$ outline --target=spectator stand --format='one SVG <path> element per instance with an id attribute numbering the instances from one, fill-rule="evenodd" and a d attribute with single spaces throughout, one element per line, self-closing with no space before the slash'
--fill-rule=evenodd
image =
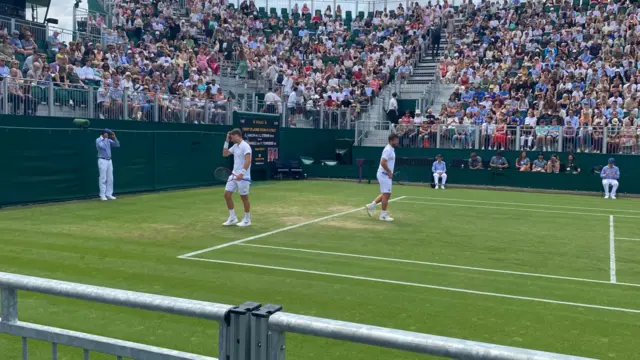
<path id="1" fill-rule="evenodd" d="M 129 5 L 115 2 L 114 24 L 126 23 L 123 30 L 119 24 L 116 31 L 108 28 L 108 16 L 87 14 L 87 32 L 63 30 L 49 25 L 35 35 L 45 43 L 37 47 L 41 52 L 46 49 L 46 59 L 37 60 L 45 68 L 51 66 L 51 78 L 28 78 L 28 70 L 18 55 L 10 54 L 10 59 L 19 61 L 10 65 L 22 70 L 22 75 L 5 83 L 2 112 L 55 116 L 136 118 L 135 113 L 142 113 L 141 120 L 174 121 L 174 116 L 163 116 L 178 111 L 180 121 L 212 121 L 205 114 L 217 109 L 217 104 L 228 102 L 229 95 L 234 95 L 226 108 L 258 109 L 265 106 L 259 103 L 260 96 L 269 88 L 282 84 L 282 101 L 288 98 L 296 82 L 305 85 L 292 114 L 294 119 L 282 122 L 293 127 L 298 119 L 301 127 L 351 128 L 366 115 L 371 120 L 381 119 L 383 103 L 398 86 L 396 75 L 399 63 L 411 63 L 421 52 L 418 38 L 425 36 L 421 8 L 407 9 L 407 15 L 390 11 L 380 11 L 354 18 L 349 11 L 344 18 L 329 9 L 310 27 L 309 38 L 323 47 L 333 40 L 332 50 L 316 56 L 311 72 L 305 68 L 305 62 L 297 62 L 294 51 L 312 50 L 295 36 L 295 31 L 307 25 L 310 17 L 298 18 L 304 26 L 296 28 L 288 14 L 273 14 L 276 28 L 258 29 L 249 35 L 259 39 L 259 48 L 252 48 L 242 41 L 242 28 L 254 15 L 247 16 L 231 6 L 222 6 L 214 2 L 193 5 L 185 14 L 173 13 L 176 2 L 162 1 L 153 8 L 143 6 L 142 26 L 153 27 L 167 14 L 180 22 L 179 39 L 188 44 L 194 27 L 193 45 L 196 49 L 181 74 L 166 72 L 167 78 L 164 83 L 148 78 L 149 66 L 159 71 L 165 65 L 151 49 L 161 42 L 158 36 L 171 35 L 171 29 L 162 28 L 142 41 L 137 41 L 135 29 L 126 28 L 136 12 L 126 12 Z M 128 94 L 116 99 L 123 103 L 104 112 L 99 109 L 101 102 L 93 100 L 116 79 L 122 84 L 129 69 L 139 81 L 131 87 L 118 89 Z M 225 93 L 203 98 L 201 93 L 154 92 L 165 86 L 194 85 L 196 77 L 202 77 L 211 89 L 223 88 Z M 144 72 L 116 59 L 127 57 L 129 49 L 145 50 L 145 64 L 138 63 Z M 87 54 L 106 57 L 109 65 L 89 61 L 86 71 L 92 72 L 86 78 L 79 75 Z M 70 72 L 72 82 L 57 80 L 59 56 L 65 61 L 65 70 L 69 71 L 68 65 L 76 65 Z M 272 43 L 281 43 L 291 56 L 270 56 L 263 48 L 273 49 Z M 204 21 L 218 21 L 222 13 L 229 25 L 206 29 Z M 174 61 L 189 50 L 168 42 Z M 405 19 L 420 30 L 406 34 Z M 329 33 L 324 26 L 338 26 L 338 30 Z M 283 38 L 279 31 L 294 35 L 292 39 Z M 373 32 L 389 31 L 377 39 Z M 144 90 L 149 79 L 154 91 Z M 376 29 L 371 24 L 376 18 L 381 23 Z M 377 59 L 366 63 L 357 57 Z M 17 26 L 8 19 L 9 30 Z M 255 79 L 255 88 L 250 88 L 250 79 Z M 341 35 L 347 38 L 345 43 L 336 38 Z M 93 28 L 101 30 L 100 35 L 93 34 Z M 113 77 L 105 82 L 106 71 Z M 310 67 L 311 58 L 302 58 Z M 143 103 L 135 103 L 146 97 L 150 98 Z M 100 52 L 94 47 L 105 44 Z M 72 41 L 75 48 L 66 50 Z M 355 73 L 350 62 L 358 67 Z M 279 73 L 284 73 L 284 79 L 279 79 Z M 362 73 L 363 79 L 358 79 L 358 72 Z M 343 103 L 345 93 L 350 97 Z M 82 64 L 74 64 L 79 57 Z M 57 47 L 66 48 L 57 53 Z M 349 51 L 355 57 L 349 60 Z M 236 35 L 240 29 L 240 42 Z M 280 111 L 285 116 L 284 105 Z M 359 48 L 353 53 L 354 44 Z M 148 115 L 148 108 L 155 109 Z M 136 106 L 145 111 L 136 111 Z"/>
<path id="2" fill-rule="evenodd" d="M 517 5 L 507 3 L 490 10 L 489 4 L 464 4 L 464 26 L 458 26 L 439 66 L 442 82 L 452 89 L 451 96 L 438 103 L 439 111 L 436 147 L 454 147 L 453 139 L 475 138 L 469 146 L 476 149 L 506 145 L 507 150 L 566 151 L 623 154 L 637 154 L 640 137 L 638 130 L 638 60 L 635 25 L 640 17 L 637 4 L 625 1 L 604 3 L 575 1 L 556 4 L 548 1 L 541 3 L 528 2 Z M 466 129 L 465 134 L 459 134 L 456 129 Z M 456 141 L 455 146 L 461 146 L 465 141 Z"/>

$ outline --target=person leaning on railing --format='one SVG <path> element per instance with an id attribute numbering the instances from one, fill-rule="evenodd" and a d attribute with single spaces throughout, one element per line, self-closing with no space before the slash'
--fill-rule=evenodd
<path id="1" fill-rule="evenodd" d="M 23 106 L 24 115 L 35 115 L 37 105 L 30 94 L 25 94 L 23 90 L 23 83 L 19 76 L 19 70 L 14 68 L 10 72 L 10 77 L 6 79 L 9 96 L 8 97 L 8 102 L 12 104 L 12 114 L 18 114 L 20 106 Z"/>

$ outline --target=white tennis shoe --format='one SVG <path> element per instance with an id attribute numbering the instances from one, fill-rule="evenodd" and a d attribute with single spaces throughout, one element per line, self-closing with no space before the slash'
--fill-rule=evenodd
<path id="1" fill-rule="evenodd" d="M 389 222 L 391 222 L 395 220 L 391 217 L 387 215 L 385 216 L 380 216 L 379 220 Z"/>
<path id="2" fill-rule="evenodd" d="M 372 217 L 374 213 L 375 205 L 373 206 L 370 204 L 369 204 L 365 206 L 365 208 L 369 217 Z"/>
<path id="3" fill-rule="evenodd" d="M 230 226 L 235 224 L 238 223 L 238 219 L 235 217 L 231 218 L 231 216 L 227 221 L 222 224 L 224 226 Z"/>
<path id="4" fill-rule="evenodd" d="M 242 221 L 236 224 L 236 226 L 242 227 L 246 227 L 251 225 L 251 221 L 247 219 L 243 219 Z"/>

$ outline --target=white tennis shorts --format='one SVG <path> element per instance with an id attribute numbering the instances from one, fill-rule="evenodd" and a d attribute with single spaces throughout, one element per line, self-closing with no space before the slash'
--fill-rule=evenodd
<path id="1" fill-rule="evenodd" d="M 250 186 L 250 181 L 240 180 L 232 180 L 232 176 L 229 176 L 228 180 L 225 187 L 225 191 L 235 192 L 237 190 L 240 195 L 248 195 Z"/>
<path id="2" fill-rule="evenodd" d="M 392 179 L 390 179 L 388 175 L 378 172 L 377 175 L 377 179 L 379 183 L 380 187 L 380 192 L 383 193 L 391 193 L 392 191 Z"/>

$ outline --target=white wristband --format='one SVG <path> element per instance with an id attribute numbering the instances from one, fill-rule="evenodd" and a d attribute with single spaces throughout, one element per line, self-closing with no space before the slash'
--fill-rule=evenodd
<path id="1" fill-rule="evenodd" d="M 229 148 L 229 143 L 230 142 L 226 141 L 224 143 L 224 148 L 227 149 Z"/>

